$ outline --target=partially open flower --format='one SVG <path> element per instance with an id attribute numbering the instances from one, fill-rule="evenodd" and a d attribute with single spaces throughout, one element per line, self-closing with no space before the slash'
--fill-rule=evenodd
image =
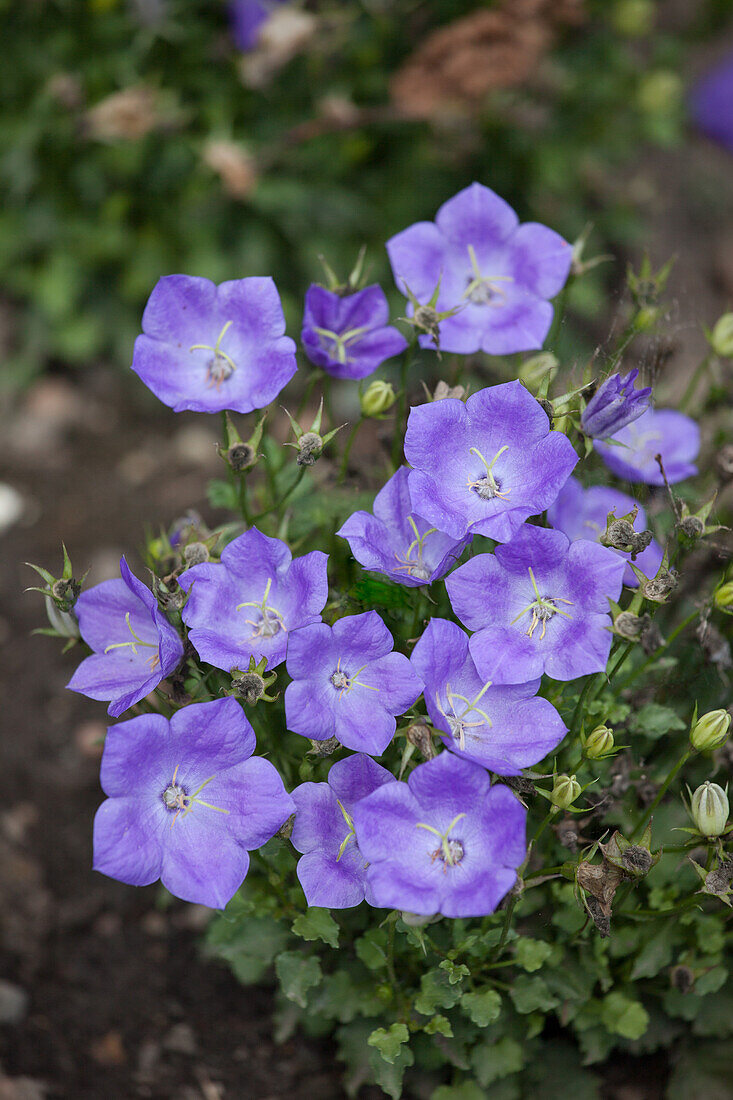
<path id="1" fill-rule="evenodd" d="M 719 836 L 726 831 L 729 813 L 729 802 L 726 791 L 717 784 L 707 781 L 692 792 L 690 804 L 690 813 L 696 827 L 702 836 L 711 838 Z"/>

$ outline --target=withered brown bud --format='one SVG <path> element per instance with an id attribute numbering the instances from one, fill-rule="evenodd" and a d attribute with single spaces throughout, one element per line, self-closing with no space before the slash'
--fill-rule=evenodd
<path id="1" fill-rule="evenodd" d="M 552 404 L 549 400 L 543 399 L 539 399 L 539 403 L 545 412 L 552 425 L 554 414 L 554 409 Z"/>
<path id="2" fill-rule="evenodd" d="M 426 722 L 414 722 L 405 729 L 405 735 L 408 742 L 416 747 L 425 759 L 429 760 L 436 756 L 436 752 L 430 729 Z"/>
<path id="3" fill-rule="evenodd" d="M 648 614 L 643 617 L 644 623 L 640 640 L 643 651 L 648 656 L 652 655 L 658 649 L 663 645 L 664 641 L 660 628 L 656 623 Z"/>
<path id="4" fill-rule="evenodd" d="M 672 968 L 670 972 L 670 979 L 672 987 L 682 994 L 686 994 L 690 992 L 694 984 L 695 977 L 693 971 L 688 967 L 683 965 L 679 965 Z"/>
<path id="5" fill-rule="evenodd" d="M 266 685 L 263 678 L 257 673 L 248 671 L 239 676 L 232 679 L 231 687 L 235 694 L 241 697 L 247 705 L 254 706 L 264 693 Z"/>
<path id="6" fill-rule="evenodd" d="M 432 401 L 437 401 L 449 398 L 463 399 L 465 392 L 465 387 L 460 385 L 450 386 L 447 382 L 440 380 L 437 384 L 434 392 L 432 396 Z"/>
<path id="7" fill-rule="evenodd" d="M 438 314 L 432 306 L 426 305 L 420 305 L 416 310 L 413 317 L 414 326 L 429 334 L 436 342 L 439 337 L 440 331 Z"/>
<path id="8" fill-rule="evenodd" d="M 183 552 L 183 557 L 184 561 L 188 567 L 204 563 L 209 561 L 209 551 L 204 543 L 197 541 L 191 543 L 184 547 Z"/>
<path id="9" fill-rule="evenodd" d="M 322 741 L 317 741 L 311 740 L 311 748 L 307 751 L 307 755 L 315 756 L 317 758 L 324 758 L 333 754 L 338 748 L 340 743 L 336 737 L 332 737 Z"/>
<path id="10" fill-rule="evenodd" d="M 717 474 L 721 480 L 728 480 L 733 478 L 733 444 L 725 444 L 717 453 L 715 457 L 715 465 Z"/>
<path id="11" fill-rule="evenodd" d="M 298 441 L 298 453 L 296 459 L 297 466 L 313 466 L 322 453 L 323 443 L 322 437 L 313 431 L 303 433 Z"/>
<path id="12" fill-rule="evenodd" d="M 624 851 L 621 856 L 621 861 L 626 869 L 636 876 L 645 876 L 651 868 L 653 862 L 651 852 L 646 848 L 636 845 L 632 845 Z"/>
<path id="13" fill-rule="evenodd" d="M 292 814 L 277 831 L 275 835 L 285 840 L 289 839 L 292 833 L 295 818 L 296 814 Z"/>
<path id="14" fill-rule="evenodd" d="M 644 626 L 643 619 L 629 611 L 623 611 L 618 615 L 614 621 L 614 629 L 619 635 L 629 641 L 637 641 L 641 637 Z"/>
<path id="15" fill-rule="evenodd" d="M 678 525 L 679 529 L 689 538 L 694 539 L 700 538 L 703 535 L 705 528 L 704 522 L 696 515 L 690 515 L 681 520 Z"/>
<path id="16" fill-rule="evenodd" d="M 733 880 L 733 860 L 723 860 L 716 869 L 708 873 L 705 878 L 705 887 L 710 893 L 724 895 L 728 893 L 730 885 Z"/>
<path id="17" fill-rule="evenodd" d="M 241 472 L 253 465 L 257 457 L 254 448 L 245 442 L 240 442 L 232 446 L 226 453 L 226 461 L 235 473 Z"/>
<path id="18" fill-rule="evenodd" d="M 176 574 L 172 573 L 161 580 L 156 577 L 153 581 L 153 589 L 159 604 L 163 610 L 172 611 L 180 610 L 186 601 L 186 592 L 179 586 Z"/>
<path id="19" fill-rule="evenodd" d="M 51 591 L 53 597 L 57 604 L 62 605 L 64 610 L 70 610 L 74 605 L 81 591 L 81 585 L 74 578 L 66 579 L 61 578 L 53 584 Z"/>
<path id="20" fill-rule="evenodd" d="M 632 560 L 649 546 L 652 540 L 652 533 L 648 531 L 637 532 L 631 523 L 624 519 L 619 519 L 610 524 L 606 533 L 602 540 L 603 544 L 615 549 L 630 552 Z"/>
<path id="21" fill-rule="evenodd" d="M 733 667 L 730 645 L 724 635 L 713 625 L 708 621 L 702 619 L 697 628 L 696 633 L 706 660 L 721 670 L 725 670 Z"/>
<path id="22" fill-rule="evenodd" d="M 504 776 L 501 781 L 517 794 L 523 797 L 536 794 L 536 789 L 533 781 L 522 776 Z"/>
<path id="23" fill-rule="evenodd" d="M 664 569 L 661 569 L 658 576 L 645 582 L 642 591 L 645 598 L 651 601 L 661 603 L 665 602 L 670 593 L 676 588 L 679 582 L 676 572 Z"/>

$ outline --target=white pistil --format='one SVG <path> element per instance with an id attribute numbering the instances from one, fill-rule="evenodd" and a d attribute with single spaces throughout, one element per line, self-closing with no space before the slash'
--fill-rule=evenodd
<path id="1" fill-rule="evenodd" d="M 437 697 L 437 707 L 447 720 L 451 729 L 452 736 L 458 740 L 458 744 L 461 751 L 465 750 L 465 731 L 485 725 L 492 727 L 492 722 L 486 711 L 478 707 L 478 704 L 492 683 L 489 679 L 471 701 L 464 695 L 452 692 L 449 682 L 446 686 L 446 699 L 452 713 L 446 713 Z M 466 716 L 473 712 L 480 715 L 480 720 L 471 722 L 465 721 Z M 455 700 L 465 704 L 460 714 L 456 713 Z"/>
<path id="2" fill-rule="evenodd" d="M 364 665 L 351 675 L 341 670 L 340 665 L 341 659 L 339 656 L 336 668 L 330 677 L 330 681 L 333 686 L 339 693 L 339 699 L 340 701 L 344 694 L 348 694 L 356 685 L 370 690 L 379 691 L 377 687 L 363 683 L 357 679 L 358 675 L 368 666 Z"/>
<path id="3" fill-rule="evenodd" d="M 459 865 L 464 856 L 464 849 L 461 842 L 450 837 L 450 833 L 461 819 L 466 817 L 466 813 L 458 813 L 443 834 L 437 828 L 425 823 L 416 823 L 416 827 L 433 833 L 440 841 L 440 846 L 430 854 L 432 864 L 437 857 L 444 863 L 443 872 L 447 872 L 448 867 L 453 867 Z"/>
<path id="4" fill-rule="evenodd" d="M 489 463 L 480 451 L 474 447 L 469 448 L 469 453 L 473 454 L 478 457 L 484 466 L 486 473 L 481 477 L 475 480 L 467 479 L 467 487 L 478 495 L 483 500 L 490 500 L 497 498 L 504 500 L 510 493 L 510 489 L 502 490 L 492 471 L 497 461 L 503 453 L 509 449 L 507 445 L 503 445 Z"/>
<path id="5" fill-rule="evenodd" d="M 413 518 L 411 514 L 407 518 L 415 536 L 402 557 L 395 552 L 394 556 L 400 564 L 394 568 L 396 572 L 404 570 L 408 576 L 415 577 L 427 581 L 432 573 L 423 562 L 424 543 L 428 536 L 437 531 L 437 528 L 429 528 L 421 536 Z M 417 549 L 417 558 L 413 561 L 412 554 Z"/>

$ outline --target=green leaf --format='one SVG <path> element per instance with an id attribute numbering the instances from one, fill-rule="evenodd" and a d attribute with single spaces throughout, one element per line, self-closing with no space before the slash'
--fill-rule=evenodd
<path id="1" fill-rule="evenodd" d="M 470 1081 L 465 1081 L 459 1084 L 439 1086 L 431 1095 L 430 1100 L 486 1100 L 484 1092 L 474 1083 Z"/>
<path id="2" fill-rule="evenodd" d="M 448 1038 L 453 1037 L 453 1031 L 450 1022 L 445 1015 L 437 1014 L 425 1025 L 424 1030 L 426 1034 L 434 1034 L 438 1033 Z"/>
<path id="3" fill-rule="evenodd" d="M 713 967 L 701 976 L 695 981 L 694 990 L 697 995 L 702 996 L 718 992 L 726 983 L 728 976 L 728 970 L 724 967 L 719 965 Z"/>
<path id="4" fill-rule="evenodd" d="M 545 1012 L 549 1011 L 560 1003 L 557 997 L 551 993 L 545 982 L 539 977 L 529 977 L 525 975 L 519 975 L 515 980 L 509 992 L 510 997 L 518 1013 L 523 1014 L 528 1014 L 539 1010 Z"/>
<path id="5" fill-rule="evenodd" d="M 522 1077 L 525 1094 L 543 1100 L 598 1100 L 600 1084 L 599 1078 L 581 1065 L 579 1053 L 577 1047 L 559 1039 L 543 1044 L 541 1057 L 534 1059 L 530 1058 Z"/>
<path id="6" fill-rule="evenodd" d="M 298 916 L 292 924 L 293 933 L 308 941 L 320 940 L 334 948 L 338 947 L 339 927 L 331 915 L 330 911 L 324 908 L 310 907 L 307 912 Z"/>
<path id="7" fill-rule="evenodd" d="M 454 985 L 462 981 L 463 978 L 470 976 L 470 969 L 464 964 L 456 964 L 449 959 L 445 959 L 439 964 L 440 968 L 446 971 L 448 975 L 448 980 L 450 985 Z"/>
<path id="8" fill-rule="evenodd" d="M 672 709 L 655 703 L 648 703 L 635 713 L 630 722 L 630 729 L 632 733 L 645 735 L 653 739 L 659 738 L 673 731 L 685 729 L 686 725 Z"/>
<path id="9" fill-rule="evenodd" d="M 411 599 L 408 589 L 401 585 L 389 583 L 369 576 L 360 578 L 348 593 L 349 597 L 358 603 L 371 609 L 375 608 L 391 609 L 406 608 L 411 606 Z"/>
<path id="10" fill-rule="evenodd" d="M 320 983 L 322 975 L 320 964 L 317 958 L 313 956 L 307 956 L 298 951 L 282 952 L 275 960 L 275 969 L 284 995 L 302 1008 L 307 1007 L 307 991 Z"/>
<path id="11" fill-rule="evenodd" d="M 631 974 L 631 980 L 654 977 L 671 962 L 675 946 L 679 940 L 679 927 L 672 921 L 668 921 L 663 927 L 646 942 L 637 955 Z"/>
<path id="12" fill-rule="evenodd" d="M 375 1082 L 394 1100 L 399 1100 L 402 1094 L 402 1082 L 404 1074 L 406 1068 L 414 1064 L 414 1055 L 408 1046 L 403 1046 L 392 1064 L 384 1061 L 376 1050 L 369 1050 L 369 1063 Z"/>
<path id="13" fill-rule="evenodd" d="M 415 1010 L 424 1015 L 433 1015 L 437 1007 L 450 1008 L 457 1003 L 461 995 L 461 989 L 459 984 L 451 986 L 445 971 L 432 970 L 422 975 L 420 990 L 414 1001 Z"/>
<path id="14" fill-rule="evenodd" d="M 522 937 L 516 942 L 515 957 L 518 965 L 528 972 L 533 972 L 541 968 L 553 953 L 553 947 L 549 943 L 527 937 Z"/>
<path id="15" fill-rule="evenodd" d="M 602 1002 L 601 1017 L 603 1024 L 610 1033 L 619 1035 L 630 1040 L 639 1039 L 645 1032 L 649 1023 L 649 1016 L 641 1003 L 630 998 L 619 991 L 608 993 Z"/>
<path id="16" fill-rule="evenodd" d="M 377 1049 L 385 1061 L 394 1064 L 402 1046 L 409 1041 L 409 1033 L 405 1024 L 397 1022 L 390 1025 L 389 1029 L 377 1028 L 370 1034 L 367 1040 L 368 1045 Z"/>
<path id="17" fill-rule="evenodd" d="M 210 504 L 213 508 L 222 509 L 235 512 L 239 512 L 239 502 L 238 493 L 236 487 L 228 482 L 218 479 L 213 479 L 208 483 L 207 490 L 207 498 Z"/>
<path id="18" fill-rule="evenodd" d="M 480 1044 L 473 1048 L 471 1060 L 472 1067 L 480 1084 L 485 1088 L 497 1080 L 519 1072 L 523 1065 L 523 1052 L 522 1045 L 512 1038 L 506 1037 L 493 1044 Z"/>
<path id="19" fill-rule="evenodd" d="M 478 1026 L 483 1028 L 495 1022 L 499 1017 L 501 1010 L 501 997 L 493 988 L 474 992 L 464 993 L 460 1000 L 461 1007 L 471 1020 Z"/>
<path id="20" fill-rule="evenodd" d="M 272 919 L 241 916 L 234 920 L 226 916 L 217 918 L 211 924 L 207 932 L 206 945 L 207 951 L 227 961 L 240 982 L 247 984 L 255 983 L 263 977 L 277 954 L 285 948 L 289 940 L 288 931 Z"/>
<path id="21" fill-rule="evenodd" d="M 666 1096 L 667 1100 L 731 1100 L 731 1056 L 730 1045 L 728 1041 L 720 1043 L 694 1043 L 683 1052 L 678 1060 L 667 1087 Z"/>
<path id="22" fill-rule="evenodd" d="M 377 970 L 385 966 L 387 959 L 386 953 L 387 935 L 382 928 L 368 930 L 363 936 L 356 940 L 355 945 L 356 954 L 368 969 Z"/>

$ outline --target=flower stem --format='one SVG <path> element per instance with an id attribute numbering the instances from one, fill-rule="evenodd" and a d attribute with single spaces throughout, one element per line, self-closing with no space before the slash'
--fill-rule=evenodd
<path id="1" fill-rule="evenodd" d="M 698 615 L 699 611 L 695 610 L 680 623 L 670 635 L 668 639 L 643 662 L 636 670 L 632 671 L 626 679 L 619 685 L 619 691 L 626 689 L 632 682 L 656 661 L 659 657 L 676 639 L 681 633 Z"/>
<path id="2" fill-rule="evenodd" d="M 644 811 L 642 816 L 638 819 L 632 831 L 631 836 L 632 843 L 636 841 L 643 833 L 655 810 L 662 800 L 668 789 L 675 778 L 684 765 L 693 754 L 692 748 L 688 748 L 667 776 L 663 783 L 650 807 Z"/>
<path id="3" fill-rule="evenodd" d="M 341 484 L 345 480 L 348 469 L 348 461 L 353 443 L 364 419 L 363 415 L 357 420 L 352 429 L 347 440 L 343 455 L 337 483 Z"/>

